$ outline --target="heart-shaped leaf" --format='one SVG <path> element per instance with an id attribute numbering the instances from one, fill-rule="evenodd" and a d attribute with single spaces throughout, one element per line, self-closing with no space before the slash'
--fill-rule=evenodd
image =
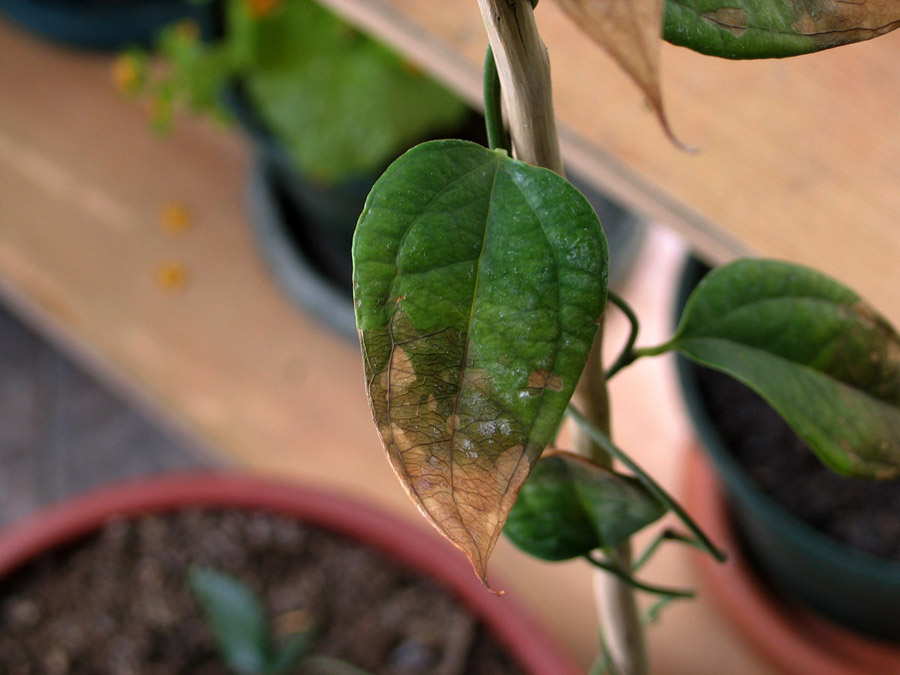
<path id="1" fill-rule="evenodd" d="M 568 453 L 552 453 L 537 462 L 508 517 L 504 532 L 518 547 L 538 558 L 555 561 L 584 556 L 594 550 L 617 545 L 662 516 L 666 510 L 636 479 L 621 475 L 593 463 L 584 457 Z"/>
<path id="2" fill-rule="evenodd" d="M 806 0 L 802 2 L 782 0 L 666 0 L 663 37 L 668 41 L 703 53 L 733 59 L 746 59 L 793 56 L 873 38 L 900 27 L 900 4 L 894 0 L 859 0 L 852 2 L 840 2 L 833 0 Z"/>
<path id="3" fill-rule="evenodd" d="M 395 162 L 374 186 L 354 238 L 354 292 L 370 402 L 381 438 L 395 472 L 424 515 L 469 557 L 478 575 L 486 581 L 486 564 L 516 496 L 538 456 L 556 432 L 587 357 L 606 298 L 607 246 L 596 215 L 585 198 L 559 175 L 509 158 L 506 154 L 463 141 L 437 141 L 417 146 Z"/>
<path id="4" fill-rule="evenodd" d="M 670 343 L 648 353 L 675 349 L 701 364 L 726 372 L 754 389 L 794 428 L 825 464 L 841 474 L 885 479 L 900 475 L 900 335 L 853 291 L 814 270 L 782 262 L 762 260 L 742 260 L 714 270 L 699 284 L 690 297 L 676 335 Z"/>

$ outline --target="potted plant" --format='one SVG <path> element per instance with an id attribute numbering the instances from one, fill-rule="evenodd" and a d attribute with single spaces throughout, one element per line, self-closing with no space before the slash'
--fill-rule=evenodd
<path id="1" fill-rule="evenodd" d="M 484 142 L 484 120 L 462 101 L 396 53 L 363 34 L 313 0 L 283 0 L 276 2 L 221 0 L 222 32 L 214 41 L 202 42 L 192 26 L 181 23 L 162 32 L 156 48 L 167 66 L 164 75 L 150 77 L 148 52 L 132 51 L 122 56 L 118 68 L 120 89 L 150 98 L 153 123 L 163 129 L 171 123 L 173 110 L 181 107 L 237 119 L 253 140 L 257 158 L 250 178 L 249 207 L 260 247 L 281 284 L 302 306 L 354 340 L 356 334 L 351 297 L 351 242 L 356 222 L 373 183 L 392 160 L 417 143 L 437 138 L 458 137 Z M 624 274 L 640 245 L 643 223 L 594 191 L 589 193 L 592 203 L 610 227 L 612 242 L 621 253 L 615 273 Z"/>
<path id="2" fill-rule="evenodd" d="M 684 510 L 610 439 L 607 381 L 638 358 L 673 352 L 739 380 L 760 394 L 833 471 L 885 481 L 900 476 L 900 335 L 851 290 L 815 270 L 779 261 L 746 259 L 719 268 L 693 291 L 673 339 L 653 347 L 635 347 L 639 321 L 626 301 L 607 289 L 608 251 L 601 227 L 584 198 L 565 180 L 554 127 L 547 52 L 540 39 L 530 3 L 478 0 L 491 45 L 484 66 L 488 148 L 459 140 L 420 144 L 396 161 L 374 185 L 353 238 L 355 305 L 371 408 L 386 451 L 400 481 L 429 521 L 468 555 L 478 576 L 488 585 L 487 560 L 502 530 L 528 551 L 548 560 L 582 557 L 607 572 L 600 606 L 603 652 L 594 672 L 646 673 L 649 669 L 634 589 L 655 593 L 663 605 L 689 591 L 655 587 L 634 574 L 665 540 L 697 546 L 721 562 L 725 556 Z M 732 59 L 790 56 L 876 36 L 898 25 L 900 8 L 873 3 L 847 8 L 822 4 L 811 11 L 783 2 L 683 2 L 562 0 L 561 4 L 638 82 L 669 134 L 659 91 L 657 63 L 659 36 L 699 51 Z M 612 364 L 600 364 L 601 317 L 609 303 L 628 317 L 633 333 Z M 689 530 L 661 532 L 646 552 L 634 556 L 630 537 L 670 509 Z M 556 451 L 545 455 L 566 413 L 576 421 L 575 454 Z M 512 145 L 507 144 L 501 105 L 509 122 Z"/>
<path id="3" fill-rule="evenodd" d="M 189 19 L 195 22 L 206 35 L 210 34 L 214 22 L 208 6 L 188 0 L 1 0 L 0 14 L 41 37 L 73 47 L 113 51 L 136 45 L 148 46 L 160 29 L 178 20 Z"/>
<path id="4" fill-rule="evenodd" d="M 259 596 L 271 618 L 273 640 L 286 635 L 278 656 L 290 661 L 300 650 L 312 657 L 309 672 L 342 672 L 320 668 L 337 657 L 375 672 L 576 673 L 577 669 L 509 599 L 499 600 L 483 594 L 464 563 L 437 539 L 365 505 L 322 491 L 238 475 L 186 474 L 115 484 L 67 501 L 22 521 L 0 535 L 0 668 L 5 672 L 222 672 L 214 633 L 222 630 L 221 620 L 206 624 L 202 614 L 213 603 L 232 602 L 230 611 L 248 619 L 235 625 L 225 647 L 229 663 L 255 658 L 245 650 L 262 640 L 265 620 L 246 607 L 247 597 L 222 598 L 205 570 L 211 567 L 239 579 Z M 298 644 L 299 635 L 314 636 L 314 647 Z"/>
<path id="5" fill-rule="evenodd" d="M 800 662 L 809 667 L 809 653 L 820 652 L 819 661 L 832 661 L 837 672 L 900 669 L 900 648 L 878 645 L 872 641 L 899 641 L 897 609 L 900 605 L 900 563 L 894 517 L 900 494 L 900 482 L 867 480 L 838 475 L 819 463 L 805 442 L 753 390 L 721 374 L 679 358 L 678 371 L 687 406 L 706 455 L 724 488 L 709 490 L 710 468 L 694 457 L 687 505 L 714 525 L 716 533 L 733 541 L 736 559 L 725 566 L 707 570 L 703 576 L 727 610 L 739 604 L 746 609 L 745 595 L 755 595 L 760 611 L 749 616 L 730 612 L 744 632 L 760 644 L 759 635 L 780 620 L 790 625 L 791 638 L 806 654 L 802 660 L 782 645 L 765 650 L 773 661 L 796 673 Z M 676 306 L 683 311 L 688 295 L 710 269 L 693 257 L 685 267 Z M 837 627 L 825 629 L 823 622 L 764 597 L 761 585 L 773 588 L 785 602 L 800 603 L 859 636 L 841 636 Z"/>

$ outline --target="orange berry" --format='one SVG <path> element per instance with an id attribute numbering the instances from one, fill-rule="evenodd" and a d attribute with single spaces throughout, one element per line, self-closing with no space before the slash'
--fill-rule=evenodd
<path id="1" fill-rule="evenodd" d="M 115 60 L 112 67 L 112 79 L 118 91 L 127 95 L 132 95 L 138 93 L 142 84 L 142 69 L 140 68 L 136 58 L 130 54 L 121 54 Z"/>
<path id="2" fill-rule="evenodd" d="M 157 285 L 163 290 L 170 293 L 180 293 L 187 287 L 189 276 L 187 268 L 183 263 L 176 261 L 168 261 L 160 264 L 157 268 L 155 276 Z"/>
<path id="3" fill-rule="evenodd" d="M 167 234 L 179 236 L 184 234 L 192 228 L 193 224 L 190 212 L 186 204 L 178 201 L 170 201 L 164 205 L 163 209 L 160 215 L 160 223 L 163 229 Z"/>

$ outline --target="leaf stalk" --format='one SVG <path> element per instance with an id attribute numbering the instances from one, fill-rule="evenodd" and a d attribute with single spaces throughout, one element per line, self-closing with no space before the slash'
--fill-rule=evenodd
<path id="1" fill-rule="evenodd" d="M 605 377 L 607 381 L 621 370 L 635 361 L 640 356 L 634 349 L 639 331 L 639 320 L 634 310 L 623 298 L 609 289 L 608 294 L 608 300 L 621 310 L 629 322 L 630 326 L 630 331 L 628 339 L 623 349 L 617 358 L 609 368 L 605 371 Z"/>
<path id="2" fill-rule="evenodd" d="M 695 595 L 694 591 L 689 589 L 678 589 L 654 585 L 639 580 L 613 563 L 599 560 L 591 556 L 585 556 L 585 558 L 590 564 L 615 576 L 633 588 L 656 595 L 677 598 L 689 598 Z"/>
<path id="3" fill-rule="evenodd" d="M 575 407 L 570 404 L 567 409 L 568 413 L 594 441 L 610 455 L 624 464 L 644 486 L 652 494 L 671 510 L 694 535 L 700 548 L 719 562 L 725 562 L 726 554 L 714 544 L 690 516 L 686 512 L 681 505 L 632 459 L 616 446 L 612 442 L 607 435 L 586 419 Z"/>

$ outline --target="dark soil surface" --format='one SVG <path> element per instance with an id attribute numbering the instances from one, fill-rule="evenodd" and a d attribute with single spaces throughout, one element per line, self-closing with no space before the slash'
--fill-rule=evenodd
<path id="1" fill-rule="evenodd" d="M 701 393 L 724 441 L 755 481 L 778 502 L 816 529 L 865 552 L 900 562 L 900 481 L 888 482 L 841 477 L 826 469 L 783 420 L 756 394 L 731 378 L 715 371 L 697 368 L 698 382 Z"/>
<path id="2" fill-rule="evenodd" d="M 452 597 L 423 578 L 342 537 L 283 518 L 261 513 L 195 511 L 112 523 L 101 532 L 70 549 L 41 559 L 0 584 L 0 673 L 7 675 L 78 673 L 88 675 L 212 675 L 226 672 L 216 655 L 213 639 L 185 584 L 185 570 L 191 563 L 210 566 L 242 579 L 263 596 L 276 633 L 287 625 L 312 624 L 320 631 L 315 653 L 341 658 L 371 672 L 398 675 L 495 675 L 520 673 L 480 625 Z"/>

